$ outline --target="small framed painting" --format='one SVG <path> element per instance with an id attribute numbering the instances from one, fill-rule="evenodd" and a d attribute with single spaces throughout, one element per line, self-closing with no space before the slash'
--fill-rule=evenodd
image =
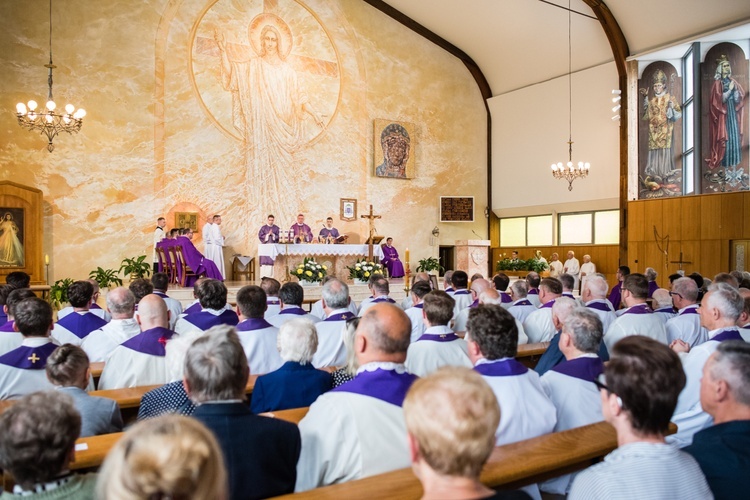
<path id="1" fill-rule="evenodd" d="M 340 219 L 346 221 L 353 221 L 357 219 L 357 199 L 340 198 Z"/>
<path id="2" fill-rule="evenodd" d="M 198 231 L 198 212 L 175 212 L 175 228 L 189 228 L 196 232 Z"/>

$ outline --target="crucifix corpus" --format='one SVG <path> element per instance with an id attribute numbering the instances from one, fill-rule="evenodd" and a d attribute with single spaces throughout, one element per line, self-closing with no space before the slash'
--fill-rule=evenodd
<path id="1" fill-rule="evenodd" d="M 361 218 L 368 219 L 369 225 L 369 236 L 367 241 L 368 245 L 368 261 L 372 263 L 373 257 L 373 247 L 374 237 L 376 232 L 374 224 L 375 219 L 379 219 L 382 217 L 379 215 L 375 215 L 373 212 L 373 207 L 371 204 L 369 207 L 369 214 L 361 215 Z"/>

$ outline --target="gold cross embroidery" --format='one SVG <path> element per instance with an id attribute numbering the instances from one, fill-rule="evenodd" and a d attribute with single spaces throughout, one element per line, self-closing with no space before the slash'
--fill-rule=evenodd
<path id="1" fill-rule="evenodd" d="M 32 356 L 28 357 L 27 359 L 33 362 L 31 363 L 34 364 L 42 358 L 37 357 L 35 353 L 32 353 Z"/>

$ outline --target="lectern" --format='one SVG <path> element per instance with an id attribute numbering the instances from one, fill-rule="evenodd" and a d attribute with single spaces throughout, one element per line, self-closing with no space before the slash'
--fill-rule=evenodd
<path id="1" fill-rule="evenodd" d="M 476 273 L 480 273 L 486 277 L 491 277 L 491 271 L 489 268 L 489 260 L 490 240 L 458 240 L 455 242 L 456 262 L 456 269 L 466 271 L 469 277 Z"/>

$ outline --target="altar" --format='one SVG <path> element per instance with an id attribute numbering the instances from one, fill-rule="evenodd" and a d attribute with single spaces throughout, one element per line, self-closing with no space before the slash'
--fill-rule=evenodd
<path id="1" fill-rule="evenodd" d="M 363 244 L 258 244 L 258 257 L 268 257 L 274 260 L 273 277 L 281 282 L 285 279 L 287 262 L 291 272 L 298 264 L 303 262 L 305 257 L 313 257 L 319 264 L 328 266 L 328 274 L 334 274 L 339 278 L 346 281 L 350 272 L 345 268 L 352 265 L 356 261 L 363 258 L 367 258 L 369 251 L 369 245 Z M 379 245 L 373 245 L 373 260 L 378 261 L 383 259 L 384 255 Z"/>

